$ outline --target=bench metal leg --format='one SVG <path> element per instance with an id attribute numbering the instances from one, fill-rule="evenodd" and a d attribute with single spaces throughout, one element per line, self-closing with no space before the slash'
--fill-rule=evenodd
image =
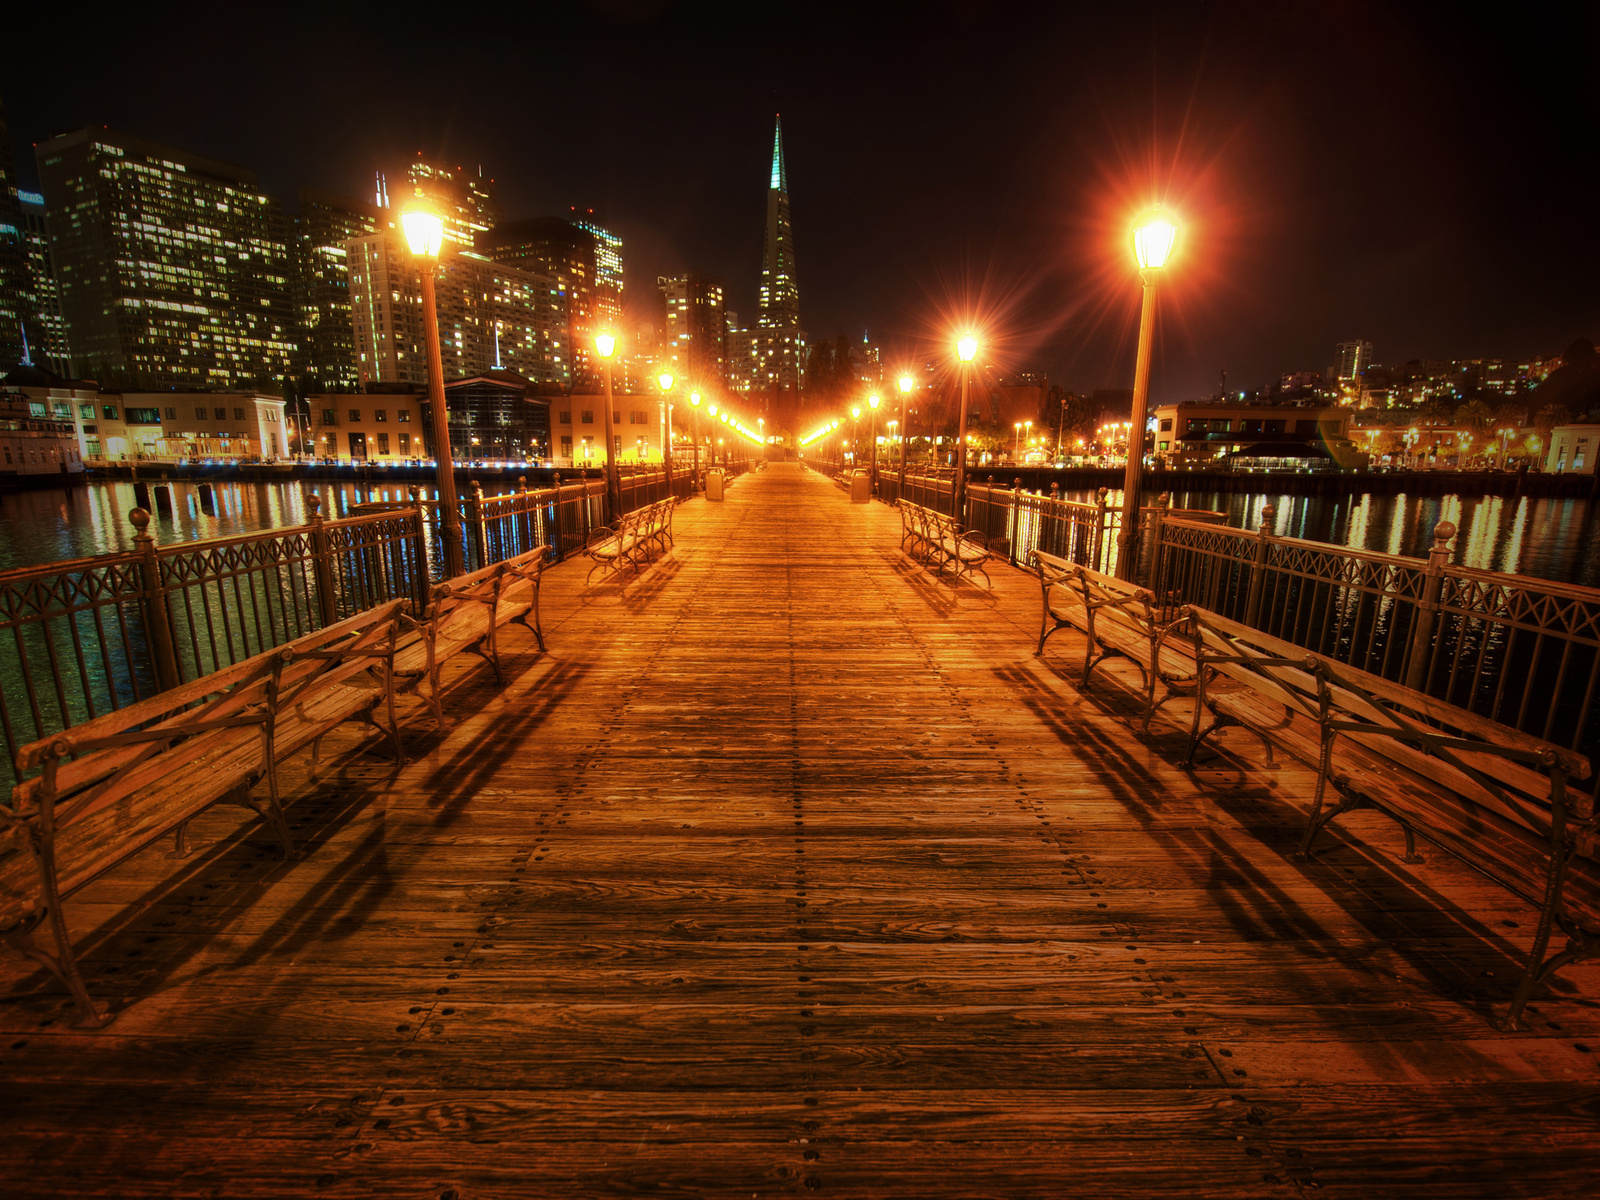
<path id="1" fill-rule="evenodd" d="M 1406 847 L 1402 861 L 1409 864 L 1420 864 L 1426 860 L 1417 852 L 1415 833 L 1411 825 L 1406 821 L 1398 821 L 1405 837 Z"/>
<path id="2" fill-rule="evenodd" d="M 72 952 L 70 939 L 53 882 L 46 883 L 46 908 L 34 914 L 22 923 L 0 933 L 0 940 L 23 956 L 43 967 L 67 988 L 77 1006 L 78 1018 L 73 1024 L 75 1028 L 91 1029 L 104 1027 L 114 1020 L 114 1014 L 100 1011 L 92 1000 Z M 33 932 L 48 915 L 57 945 L 57 952 L 53 954 L 38 945 Z"/>
<path id="3" fill-rule="evenodd" d="M 1323 790 L 1319 783 L 1318 793 L 1308 820 L 1298 852 L 1294 856 L 1297 861 L 1310 861 L 1313 856 L 1311 846 L 1317 834 L 1340 815 L 1366 805 L 1365 799 L 1357 794 L 1341 790 L 1339 803 L 1323 813 Z"/>

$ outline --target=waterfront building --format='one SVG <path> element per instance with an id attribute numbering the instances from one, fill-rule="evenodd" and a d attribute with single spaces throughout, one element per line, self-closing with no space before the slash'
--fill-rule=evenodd
<path id="1" fill-rule="evenodd" d="M 309 428 L 305 435 L 307 452 L 318 458 L 342 462 L 367 462 L 386 463 L 419 462 L 432 456 L 427 417 L 425 413 L 426 385 L 379 383 L 360 393 L 315 394 L 306 396 Z"/>
<path id="2" fill-rule="evenodd" d="M 346 246 L 351 241 L 374 234 L 390 224 L 390 214 L 372 204 L 306 188 L 299 193 L 299 210 L 294 221 L 294 299 L 297 321 L 298 350 L 294 362 L 294 374 L 306 391 L 355 390 L 361 381 L 350 302 L 350 279 Z"/>
<path id="3" fill-rule="evenodd" d="M 58 483 L 63 477 L 82 476 L 84 452 L 81 433 L 84 420 L 94 421 L 99 387 L 92 381 L 67 380 L 33 364 L 18 364 L 0 382 L 0 487 Z"/>
<path id="4" fill-rule="evenodd" d="M 604 394 L 574 393 L 552 399 L 552 461 L 557 468 L 604 467 Z M 617 461 L 627 463 L 662 462 L 662 433 L 665 423 L 665 403 L 659 393 L 629 391 L 613 393 L 613 431 Z M 676 413 L 679 423 L 688 428 L 686 406 L 678 405 Z"/>
<path id="5" fill-rule="evenodd" d="M 1552 429 L 1544 467 L 1546 472 L 1558 473 L 1596 474 L 1600 463 L 1600 424 L 1567 424 Z"/>
<path id="6" fill-rule="evenodd" d="M 785 159 L 780 118 L 776 121 L 767 199 L 766 231 L 758 301 L 758 318 L 750 339 L 750 390 L 797 394 L 803 385 L 807 347 L 800 321 L 798 284 Z"/>
<path id="7" fill-rule="evenodd" d="M 512 371 L 492 370 L 447 382 L 445 389 L 451 450 L 456 461 L 543 462 L 550 459 L 550 395 L 541 395 L 534 383 Z M 423 425 L 432 433 L 431 403 L 423 398 Z"/>
<path id="8" fill-rule="evenodd" d="M 1198 400 L 1158 406 L 1154 414 L 1154 454 L 1170 466 L 1296 465 L 1306 467 L 1356 468 L 1366 466 L 1367 455 L 1350 440 L 1353 411 L 1345 406 L 1321 406 L 1211 400 Z"/>
<path id="9" fill-rule="evenodd" d="M 565 305 L 559 282 L 551 276 L 497 262 L 475 251 L 447 248 L 438 268 L 435 289 L 443 371 L 446 378 L 472 376 L 495 368 L 511 370 L 534 382 L 569 384 L 572 378 Z M 392 230 L 384 230 L 346 243 L 357 376 L 360 384 L 401 382 L 427 386 L 428 376 L 421 297 L 421 278 L 411 254 Z"/>
<path id="10" fill-rule="evenodd" d="M 670 277 L 658 277 L 657 282 L 665 304 L 665 330 L 663 357 L 679 376 L 697 385 L 723 385 L 727 378 L 728 340 L 724 290 L 721 284 L 696 271 Z"/>
<path id="11" fill-rule="evenodd" d="M 289 285 L 292 267 L 286 228 L 277 202 L 258 188 L 253 171 L 99 127 L 58 136 L 36 147 L 68 349 L 78 369 L 92 375 L 108 369 L 151 386 L 234 387 L 281 380 L 290 369 L 295 325 Z"/>
<path id="12" fill-rule="evenodd" d="M 196 459 L 275 460 L 288 457 L 289 449 L 283 399 L 257 392 L 218 392 L 190 390 L 153 392 L 103 392 L 95 399 L 99 413 L 92 432 L 84 423 L 85 458 L 113 461 L 147 460 L 171 462 Z"/>
<path id="13" fill-rule="evenodd" d="M 564 381 L 579 385 L 598 378 L 598 367 L 594 360 L 594 335 L 603 328 L 616 332 L 620 329 L 620 307 L 613 313 L 609 299 L 602 299 L 597 287 L 599 244 L 593 231 L 558 217 L 542 217 L 502 224 L 477 237 L 477 252 L 500 264 L 548 278 L 558 302 L 564 330 L 560 355 Z"/>
<path id="14" fill-rule="evenodd" d="M 473 250 L 476 238 L 499 222 L 499 210 L 494 198 L 494 181 L 483 176 L 481 166 L 475 174 L 460 166 L 452 168 L 425 158 L 419 150 L 417 159 L 409 165 L 408 180 L 414 198 L 439 215 L 443 219 L 445 239 L 462 248 Z"/>

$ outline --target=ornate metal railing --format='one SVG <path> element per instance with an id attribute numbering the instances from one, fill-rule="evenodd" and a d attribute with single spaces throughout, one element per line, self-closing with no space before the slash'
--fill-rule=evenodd
<path id="1" fill-rule="evenodd" d="M 1273 506 L 1263 509 L 1263 527 L 1254 531 L 1227 527 L 1221 511 L 1172 509 L 1164 495 L 1141 509 L 1139 559 L 1130 575 L 1155 593 L 1169 618 L 1187 603 L 1204 607 L 1346 664 L 1393 680 L 1543 739 L 1600 756 L 1600 590 L 1450 565 L 1455 526 L 1442 522 L 1427 560 L 1275 535 Z M 1108 507 L 1103 488 L 1094 503 L 1068 501 L 968 478 L 962 523 L 1005 545 L 1009 562 L 1024 567 L 1035 548 L 1110 573 L 1117 571 L 1121 512 Z M 897 475 L 880 469 L 879 493 L 950 513 L 954 484 L 953 471 L 908 473 L 902 494 Z"/>
<path id="2" fill-rule="evenodd" d="M 1185 603 L 1207 608 L 1349 665 L 1375 673 L 1533 735 L 1593 756 L 1600 750 L 1600 728 L 1595 701 L 1600 682 L 1600 590 L 1451 565 L 1454 524 L 1440 522 L 1427 560 L 1274 535 L 1274 508 L 1266 506 L 1261 528 L 1253 532 L 1170 518 L 1161 523 L 1152 573 L 1144 577 L 1170 615 Z"/>
<path id="3" fill-rule="evenodd" d="M 268 532 L 167 546 L 157 545 L 144 509 L 132 510 L 134 550 L 0 573 L 0 730 L 13 783 L 15 750 L 33 740 L 237 662 L 377 604 L 399 598 L 419 608 L 425 601 L 428 578 L 420 512 L 411 507 L 327 521 L 319 516 L 320 499 L 311 494 L 309 523 Z"/>

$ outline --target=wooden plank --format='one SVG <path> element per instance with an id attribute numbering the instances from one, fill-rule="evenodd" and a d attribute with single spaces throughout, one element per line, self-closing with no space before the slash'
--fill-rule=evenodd
<path id="1" fill-rule="evenodd" d="M 583 586 L 587 561 L 551 566 L 540 583 L 547 656 L 522 627 L 503 629 L 504 688 L 471 661 L 445 663 L 446 730 L 413 697 L 402 705 L 409 761 L 395 778 L 354 729 L 331 732 L 317 774 L 302 753 L 281 774 L 302 857 L 280 864 L 259 824 L 203 813 L 183 862 L 154 845 L 85 889 L 67 908 L 93 980 L 119 1011 L 109 1030 L 82 1034 L 47 977 L 14 959 L 0 963 L 0 1058 L 15 1113 L 0 1176 L 18 1194 L 129 1196 L 751 1195 L 1002 1196 L 1355 1195 L 1374 1197 L 1574 1194 L 1594 1175 L 1591 1069 L 1600 1046 L 1600 967 L 1578 967 L 1533 1008 L 1533 1032 L 1499 1036 L 1486 1023 L 1534 929 L 1530 907 L 1441 854 L 1404 866 L 1393 824 L 1357 813 L 1311 865 L 1289 861 L 1313 773 L 1236 768 L 1258 749 L 1232 731 L 1205 772 L 1180 773 L 1190 706 L 1172 703 L 1139 738 L 1137 718 L 1136 670 L 1108 662 L 1086 696 L 1064 667 L 1083 646 L 1064 630 L 1036 660 L 1038 581 L 995 563 L 992 588 L 906 565 L 896 513 L 847 503 L 826 481 L 780 463 L 730 489 L 727 502 L 680 507 L 674 548 L 646 569 Z"/>

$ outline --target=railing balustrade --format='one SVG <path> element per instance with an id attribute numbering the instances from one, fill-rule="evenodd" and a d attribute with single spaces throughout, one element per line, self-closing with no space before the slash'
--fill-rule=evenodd
<path id="1" fill-rule="evenodd" d="M 313 516 L 303 525 L 203 541 L 159 546 L 150 530 L 148 512 L 133 510 L 134 550 L 0 573 L 0 730 L 10 782 L 16 783 L 15 751 L 24 744 L 270 649 L 378 604 L 400 598 L 419 613 L 445 562 L 438 500 L 421 500 L 413 489 L 410 501 L 359 502 L 348 517 L 325 521 L 315 492 L 306 497 Z M 604 479 L 561 482 L 550 488 L 486 497 L 477 483 L 460 502 L 464 560 L 470 571 L 548 543 L 557 561 L 580 551 L 596 528 L 609 522 Z M 694 483 L 689 473 L 646 468 L 622 472 L 624 507 L 645 506 L 670 494 L 686 499 Z M 734 475 L 747 469 L 741 462 L 726 469 Z"/>
<path id="2" fill-rule="evenodd" d="M 1229 527 L 1222 512 L 1173 509 L 1165 496 L 1142 508 L 1139 561 L 1132 578 L 1155 593 L 1167 618 L 1187 604 L 1203 607 L 1340 662 L 1389 679 L 1553 743 L 1593 756 L 1600 753 L 1600 590 L 1450 564 L 1454 525 L 1440 524 L 1428 558 L 1418 559 L 1275 535 L 1270 504 L 1257 531 Z M 1103 488 L 1094 503 L 1075 502 L 969 476 L 963 524 L 994 542 L 1004 538 L 1008 561 L 1023 568 L 1035 549 L 1111 574 L 1116 571 L 1121 512 L 1108 506 Z M 908 473 L 903 494 L 896 474 L 880 469 L 880 494 L 950 513 L 953 471 Z"/>

